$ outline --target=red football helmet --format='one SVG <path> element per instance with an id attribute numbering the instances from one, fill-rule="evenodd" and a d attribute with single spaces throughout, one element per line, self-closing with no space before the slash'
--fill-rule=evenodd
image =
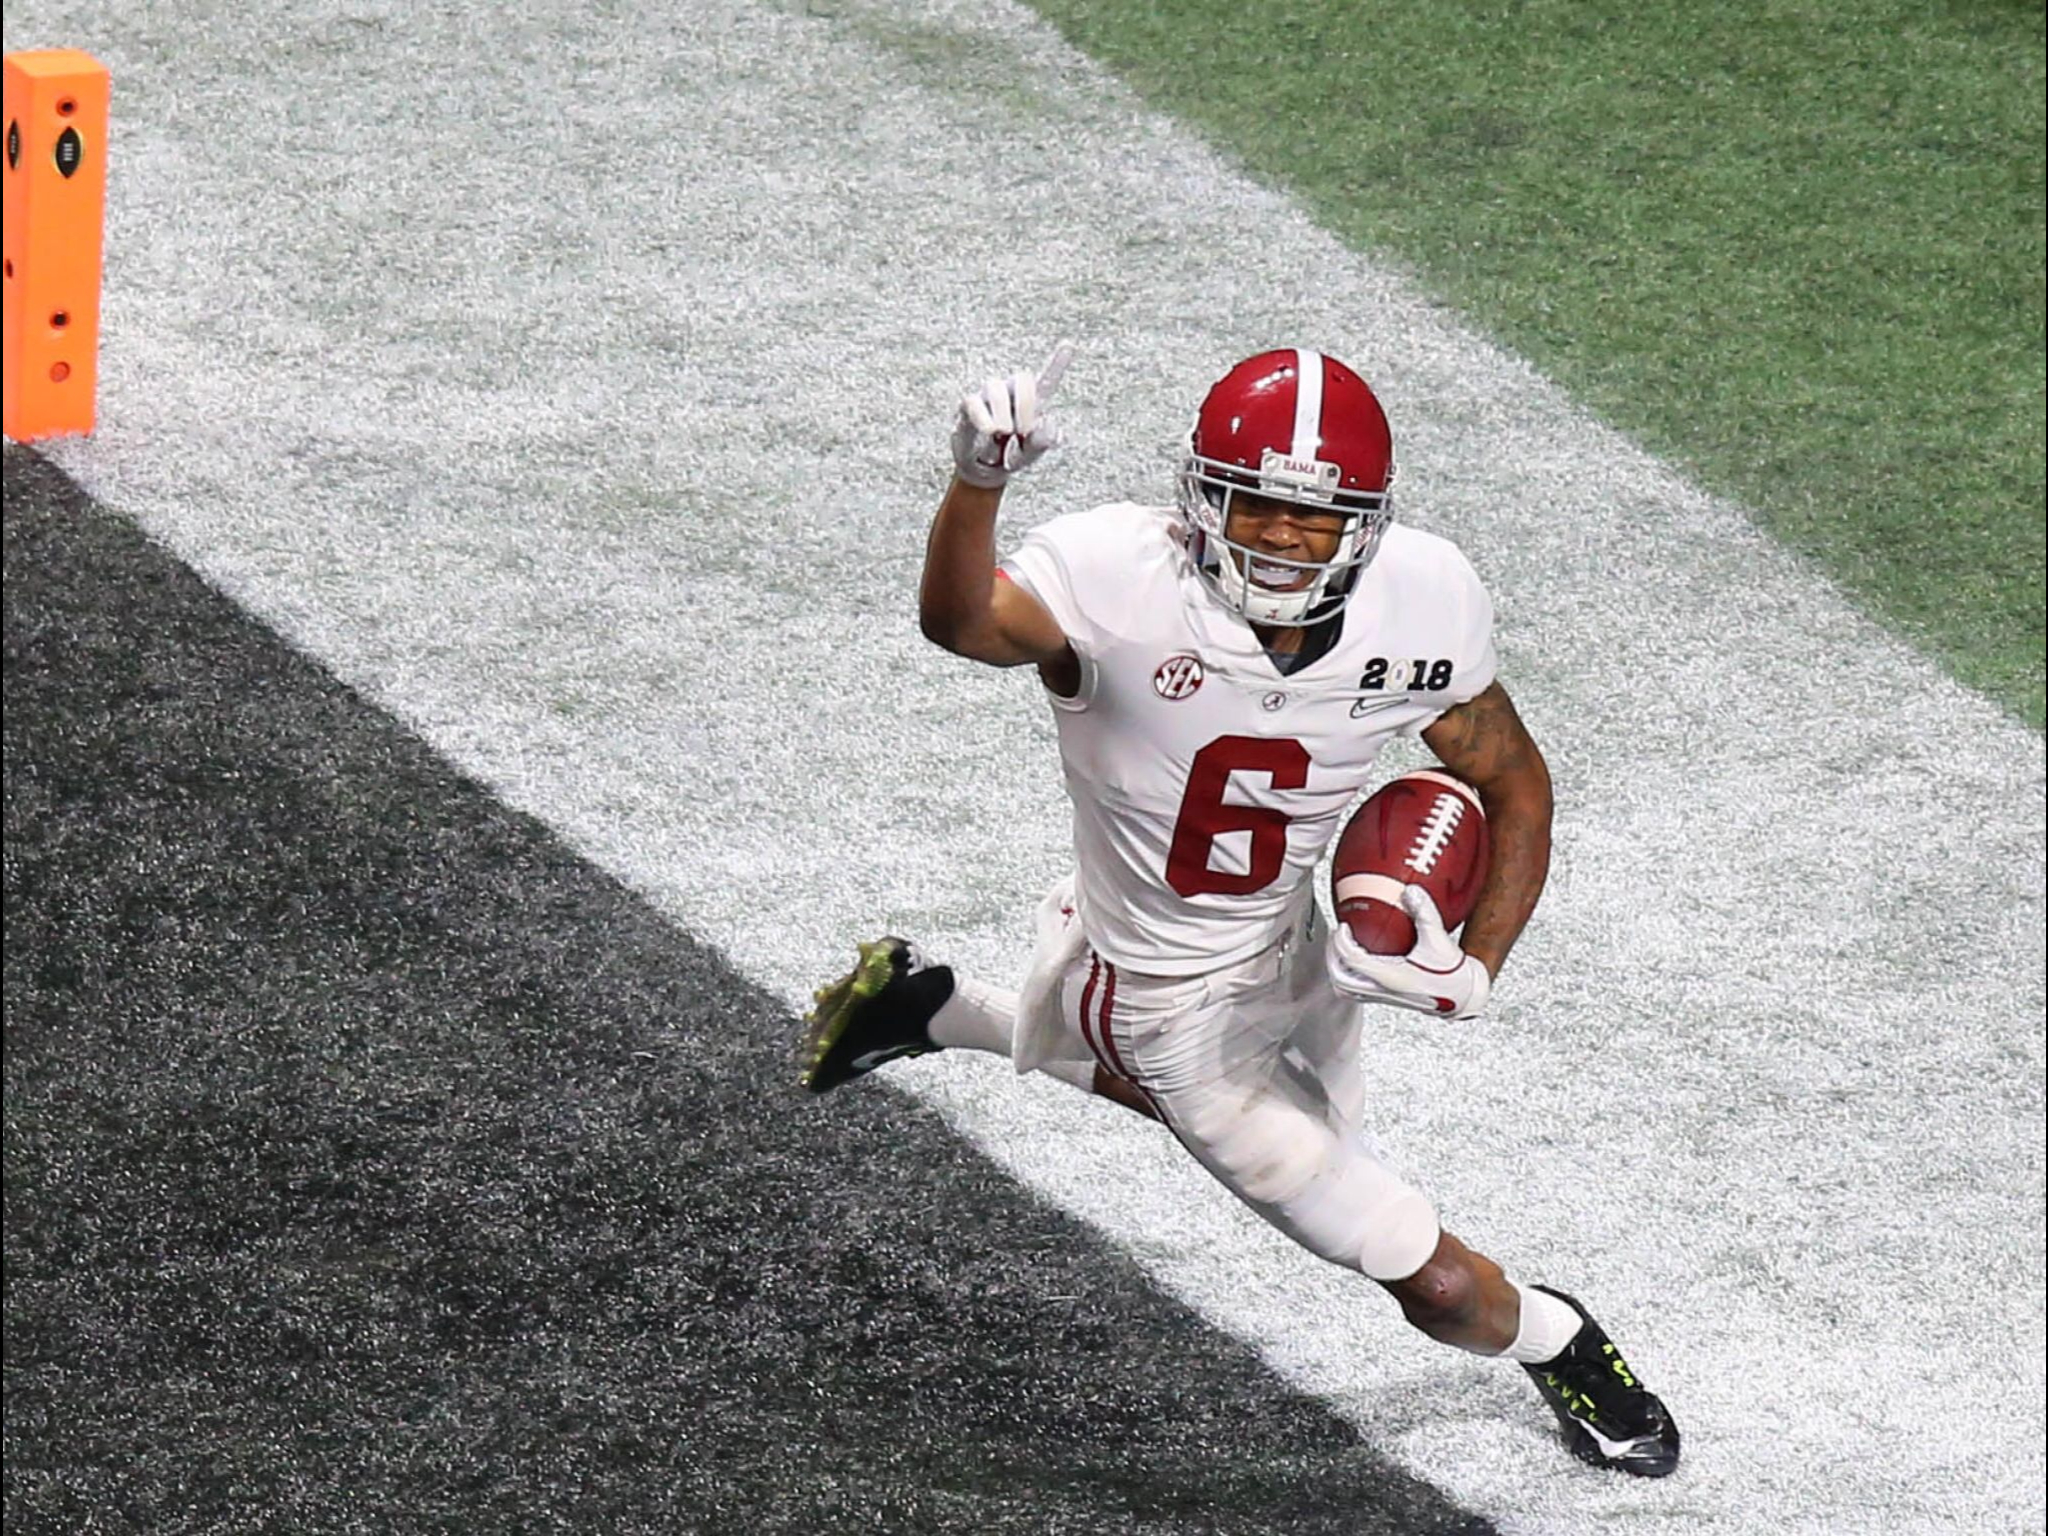
<path id="1" fill-rule="evenodd" d="M 1259 625 L 1300 627 L 1320 622 L 1338 609 L 1375 553 L 1393 516 L 1390 489 L 1394 469 L 1389 425 L 1369 385 L 1346 365 L 1315 350 L 1282 348 L 1240 362 L 1212 387 L 1198 411 L 1180 481 L 1179 503 L 1191 556 L 1206 581 L 1232 608 Z M 1335 555 L 1327 564 L 1283 560 L 1227 538 L 1232 499 L 1240 493 L 1342 515 L 1345 523 Z"/>

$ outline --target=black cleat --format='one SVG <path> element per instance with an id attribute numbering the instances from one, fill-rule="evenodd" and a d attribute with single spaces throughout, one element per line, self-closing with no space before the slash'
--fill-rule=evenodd
<path id="1" fill-rule="evenodd" d="M 818 990 L 798 1048 L 802 1085 L 813 1093 L 824 1093 L 887 1062 L 938 1050 L 925 1031 L 932 1018 L 953 992 L 954 978 L 950 967 L 927 965 L 914 947 L 902 938 L 886 937 L 861 945 L 859 963 L 851 973 Z"/>
<path id="2" fill-rule="evenodd" d="M 1575 1299 L 1550 1287 L 1536 1287 L 1566 1303 L 1586 1321 L 1558 1358 L 1544 1364 L 1524 1366 L 1563 1427 L 1569 1450 L 1582 1461 L 1644 1477 L 1664 1477 L 1676 1469 L 1680 1455 L 1680 1433 L 1660 1399 L 1643 1387 L 1601 1328 Z"/>

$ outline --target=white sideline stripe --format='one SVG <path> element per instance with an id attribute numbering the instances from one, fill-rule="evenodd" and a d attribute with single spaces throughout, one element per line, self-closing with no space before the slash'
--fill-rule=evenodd
<path id="1" fill-rule="evenodd" d="M 1298 459 L 1316 460 L 1321 458 L 1321 424 L 1324 378 L 1323 358 L 1320 352 L 1308 349 L 1296 349 L 1297 369 L 1297 395 L 1291 449 L 1292 456 Z"/>
<path id="2" fill-rule="evenodd" d="M 1455 1029 L 1384 1009 L 1366 1022 L 1373 1134 L 1465 1238 L 1584 1299 L 1680 1417 L 1689 1450 L 1675 1489 L 1625 1487 L 1571 1463 L 1517 1371 L 1420 1344 L 1375 1290 L 1300 1253 L 1225 1199 L 1155 1125 L 955 1052 L 887 1069 L 1024 1181 L 1120 1242 L 1148 1275 L 1354 1420 L 1365 1438 L 1510 1531 L 1648 1536 L 2037 1531 L 2043 1480 L 2043 740 L 1896 643 L 1728 506 L 1685 484 L 1386 268 L 1350 252 L 1002 0 L 636 8 L 632 49 L 588 6 L 412 7 L 250 0 L 229 21 L 196 1 L 14 0 L 8 47 L 92 45 L 123 85 L 117 195 L 110 198 L 100 431 L 49 456 L 348 682 L 793 1004 L 884 930 L 995 983 L 1022 973 L 1035 898 L 1063 871 L 1071 829 L 1034 680 L 954 661 L 919 640 L 911 597 L 960 388 L 1078 338 L 1059 398 L 1067 445 L 1011 490 L 1005 536 L 1065 508 L 1137 493 L 1170 501 L 1177 440 L 1220 366 L 1300 335 L 1366 363 L 1401 443 L 1404 516 L 1461 541 L 1497 595 L 1503 675 L 1559 780 L 1551 885 L 1480 1023 Z M 428 154 L 355 154 L 392 133 L 390 88 L 430 56 L 442 66 L 406 121 Z M 1927 1381 L 1965 1380 L 1996 1416 L 1928 1414 Z M 635 110 L 632 133 L 582 106 L 593 69 Z M 1189 206 L 1260 240 L 1187 239 Z"/>

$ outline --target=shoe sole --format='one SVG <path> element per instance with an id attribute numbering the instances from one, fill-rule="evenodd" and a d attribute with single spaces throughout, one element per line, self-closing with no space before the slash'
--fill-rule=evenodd
<path id="1" fill-rule="evenodd" d="M 837 1082 L 819 1085 L 816 1078 L 827 1057 L 843 1037 L 856 1006 L 877 996 L 893 977 L 893 945 L 886 939 L 859 945 L 859 961 L 852 972 L 814 993 L 814 1009 L 805 1018 L 806 1028 L 800 1044 L 800 1084 L 811 1093 L 827 1093 Z"/>

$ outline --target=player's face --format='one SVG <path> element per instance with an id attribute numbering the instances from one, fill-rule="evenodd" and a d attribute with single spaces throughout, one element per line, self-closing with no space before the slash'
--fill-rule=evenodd
<path id="1" fill-rule="evenodd" d="M 1267 497 L 1240 493 L 1232 496 L 1224 537 L 1250 553 L 1237 556 L 1252 581 L 1271 590 L 1296 590 L 1314 581 L 1315 571 L 1289 566 L 1260 567 L 1258 556 L 1264 553 L 1285 561 L 1321 564 L 1335 558 L 1346 523 L 1344 515 Z"/>

